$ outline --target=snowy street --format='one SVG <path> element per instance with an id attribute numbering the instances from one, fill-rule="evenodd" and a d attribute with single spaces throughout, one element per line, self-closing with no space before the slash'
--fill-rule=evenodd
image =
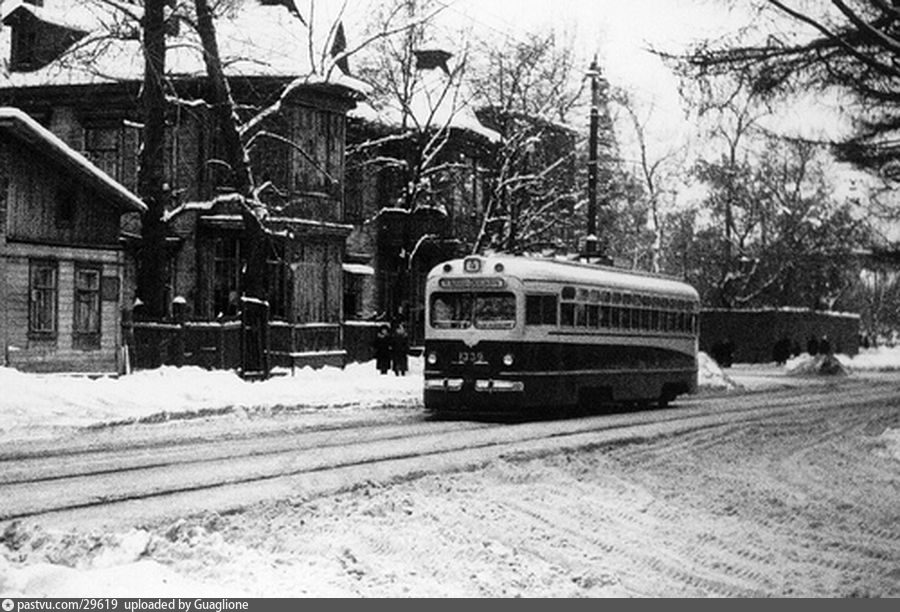
<path id="1" fill-rule="evenodd" d="M 725 373 L 704 360 L 700 395 L 678 399 L 672 409 L 520 424 L 426 421 L 416 400 L 417 368 L 406 378 L 380 377 L 366 370 L 316 373 L 317 385 L 305 372 L 255 385 L 255 396 L 223 378 L 207 384 L 201 375 L 177 410 L 158 411 L 160 398 L 130 390 L 132 403 L 120 411 L 90 403 L 89 385 L 103 386 L 108 399 L 116 384 L 135 384 L 143 375 L 177 379 L 179 372 L 138 373 L 133 380 L 95 381 L 48 377 L 45 386 L 29 386 L 35 405 L 4 421 L 0 557 L 0 594 L 114 596 L 200 595 L 301 596 L 714 596 L 799 595 L 806 596 L 897 595 L 897 482 L 900 458 L 900 412 L 894 352 L 845 359 L 850 375 L 826 378 L 805 372 L 812 360 L 800 358 L 786 367 L 738 365 Z M 71 420 L 38 402 L 38 394 L 63 398 L 64 390 L 53 385 L 79 385 Z M 321 403 L 293 409 L 285 399 L 289 386 L 300 384 Z M 158 388 L 172 402 L 180 391 L 175 383 Z M 67 510 L 34 517 L 34 508 Z"/>

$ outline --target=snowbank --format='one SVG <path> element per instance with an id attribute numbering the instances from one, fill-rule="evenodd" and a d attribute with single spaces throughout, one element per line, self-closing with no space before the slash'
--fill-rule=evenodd
<path id="1" fill-rule="evenodd" d="M 716 361 L 704 352 L 698 353 L 698 384 L 699 388 L 703 388 L 720 390 L 728 390 L 737 388 L 740 386 L 720 368 Z"/>
<path id="2" fill-rule="evenodd" d="M 378 375 L 373 363 L 351 364 L 345 368 L 299 369 L 293 375 L 288 371 L 279 371 L 267 381 L 247 382 L 231 371 L 211 371 L 196 367 L 166 367 L 138 372 L 118 378 L 92 379 L 67 375 L 27 374 L 8 368 L 0 368 L 0 387 L 6 391 L 0 395 L 0 439 L 45 437 L 62 428 L 86 427 L 103 423 L 123 423 L 245 411 L 262 411 L 286 407 L 332 407 L 365 408 L 383 406 L 416 406 L 422 401 L 422 359 L 411 359 L 408 376 Z"/>
<path id="3" fill-rule="evenodd" d="M 65 375 L 27 374 L 8 368 L 0 368 L 0 436 L 0 440 L 48 437 L 64 429 L 86 427 L 102 424 L 165 420 L 205 415 L 263 411 L 288 407 L 367 409 L 388 406 L 414 408 L 422 404 L 422 358 L 413 358 L 408 376 L 378 375 L 373 362 L 349 364 L 345 369 L 330 367 L 320 369 L 304 368 L 295 372 L 279 371 L 270 380 L 248 383 L 231 371 L 210 371 L 195 367 L 166 367 L 138 372 L 118 378 L 93 379 Z M 900 370 L 900 351 L 899 347 L 868 350 L 853 358 L 836 356 L 847 371 Z M 704 353 L 700 353 L 698 382 L 701 389 L 731 390 L 741 386 Z M 813 363 L 807 354 L 787 363 L 786 372 L 803 373 Z"/>

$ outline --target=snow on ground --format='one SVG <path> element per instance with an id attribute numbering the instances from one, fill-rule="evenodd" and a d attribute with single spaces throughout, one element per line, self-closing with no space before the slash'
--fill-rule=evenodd
<path id="1" fill-rule="evenodd" d="M 0 368 L 0 387 L 5 391 L 0 397 L 0 442 L 21 439 L 45 438 L 66 430 L 103 424 L 166 420 L 213 414 L 262 411 L 295 406 L 364 409 L 385 405 L 414 407 L 421 402 L 423 361 L 411 358 L 408 376 L 379 375 L 372 362 L 348 364 L 345 368 L 300 369 L 293 373 L 280 369 L 269 381 L 245 382 L 232 371 L 210 371 L 195 367 L 170 367 L 141 371 L 117 378 L 92 378 L 64 375 L 23 373 L 9 368 Z M 848 371 L 875 371 L 900 370 L 900 347 L 867 350 L 852 358 L 842 355 L 836 356 Z M 699 385 L 702 390 L 729 390 L 742 386 L 702 352 L 699 358 Z M 808 355 L 802 355 L 786 363 L 785 373 L 814 373 L 810 366 L 815 360 Z"/>
<path id="2" fill-rule="evenodd" d="M 169 367 L 140 371 L 117 378 L 90 378 L 66 375 L 28 374 L 9 368 L 0 368 L 0 387 L 6 391 L 0 396 L 0 441 L 51 436 L 61 430 L 110 423 L 171 420 L 195 416 L 272 410 L 281 407 L 346 407 L 350 409 L 368 408 L 386 405 L 413 406 L 422 399 L 422 359 L 410 359 L 410 370 L 406 376 L 378 375 L 373 363 L 351 363 L 344 368 L 328 367 L 320 369 L 304 368 L 294 372 L 278 370 L 270 380 L 255 382 L 244 381 L 233 372 L 220 370 L 211 371 L 195 367 Z"/>
<path id="3" fill-rule="evenodd" d="M 0 597 L 165 597 L 414 595 L 441 596 L 452 594 L 503 596 L 510 594 L 491 585 L 510 585 L 514 592 L 543 596 L 632 596 L 610 566 L 560 569 L 561 560 L 606 555 L 634 564 L 650 541 L 635 546 L 637 535 L 685 514 L 662 503 L 677 492 L 686 497 L 709 486 L 691 488 L 676 480 L 692 473 L 696 456 L 687 456 L 658 482 L 676 482 L 667 494 L 652 493 L 660 483 L 622 480 L 614 471 L 590 463 L 608 460 L 587 455 L 520 466 L 503 462 L 478 475 L 437 475 L 393 488 L 381 487 L 297 507 L 279 506 L 238 517 L 193 517 L 175 523 L 162 532 L 137 529 L 124 533 L 56 533 L 14 522 L 0 525 Z M 164 368 L 112 379 L 26 374 L 0 367 L 0 441 L 33 437 L 103 423 L 245 411 L 263 411 L 281 406 L 305 405 L 353 410 L 386 404 L 415 407 L 421 401 L 422 361 L 414 358 L 408 377 L 378 376 L 372 363 L 287 373 L 264 382 L 244 382 L 232 373 L 191 368 Z M 730 533 L 740 524 L 732 506 L 695 521 L 709 531 L 706 521 L 718 521 L 714 537 L 698 530 L 696 542 L 726 541 L 727 557 L 755 560 L 780 555 L 781 539 L 756 551 L 753 537 Z M 514 510 L 519 502 L 554 519 L 528 523 L 521 533 L 541 538 L 539 560 L 550 554 L 547 568 L 521 555 L 520 531 L 478 532 L 486 525 L 507 525 L 531 516 Z M 842 466 L 887 458 L 900 461 L 900 428 L 888 427 L 859 447 L 873 454 L 865 461 L 838 455 Z M 838 359 L 848 371 L 900 370 L 900 349 L 878 349 Z M 568 503 L 573 517 L 588 511 L 585 499 L 611 504 L 606 515 L 590 516 L 577 534 L 542 533 Z M 700 354 L 700 390 L 727 391 L 740 385 L 740 371 L 725 374 L 707 355 Z M 597 520 L 629 523 L 623 540 L 601 541 L 588 554 L 578 547 L 590 547 Z M 410 558 L 428 559 L 431 546 L 443 560 L 465 553 L 465 561 L 433 572 L 410 569 Z M 799 580 L 799 593 L 835 595 L 816 586 L 831 569 L 828 558 Z M 642 465 L 641 445 L 619 449 L 635 465 L 633 477 L 649 479 L 670 462 Z M 702 476 L 709 481 L 737 465 L 769 464 L 749 459 L 730 462 L 731 445 L 714 456 L 728 459 Z M 745 520 L 752 529 L 767 528 L 766 538 L 779 538 L 781 523 L 770 514 Z M 777 472 L 769 484 L 774 492 L 797 467 L 788 454 L 783 474 Z M 790 361 L 783 370 L 787 376 L 816 361 L 806 355 Z M 818 468 L 802 478 L 803 486 L 841 470 Z M 772 436 L 745 445 L 748 452 L 781 437 Z M 375 575 L 386 583 L 357 587 Z M 652 563 L 634 573 L 659 574 Z M 672 450 L 659 448 L 647 456 L 670 456 Z M 575 548 L 564 556 L 553 557 L 559 547 Z M 797 526 L 790 524 L 782 530 L 793 538 Z M 826 445 L 820 457 L 830 458 L 835 452 Z M 697 526 L 687 522 L 669 536 Z M 683 563 L 696 563 L 692 547 Z M 825 519 L 799 515 L 813 525 Z M 670 587 L 660 594 L 687 594 Z M 731 500 L 731 489 L 714 499 Z M 538 495 L 537 500 L 515 498 L 519 495 Z M 568 487 L 578 494 L 561 497 Z M 722 491 L 734 484 L 725 477 Z M 388 568 L 369 566 L 376 559 Z M 777 586 L 778 571 L 768 581 Z"/>

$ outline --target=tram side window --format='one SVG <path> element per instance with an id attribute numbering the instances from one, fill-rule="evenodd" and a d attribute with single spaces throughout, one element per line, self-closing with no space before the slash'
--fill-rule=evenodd
<path id="1" fill-rule="evenodd" d="M 563 302 L 560 307 L 560 325 L 563 326 L 573 327 L 575 324 L 575 304 L 571 302 Z"/>
<path id="2" fill-rule="evenodd" d="M 600 325 L 599 319 L 600 309 L 599 305 L 595 304 L 588 304 L 586 308 L 587 312 L 587 323 L 588 327 L 593 328 L 598 328 Z"/>
<path id="3" fill-rule="evenodd" d="M 576 327 L 587 327 L 587 322 L 586 305 L 582 303 L 576 303 L 575 308 Z"/>
<path id="4" fill-rule="evenodd" d="M 612 316 L 612 308 L 607 305 L 602 305 L 600 315 L 600 327 L 604 328 L 608 328 L 611 326 Z"/>
<path id="5" fill-rule="evenodd" d="M 557 325 L 557 295 L 526 295 L 526 325 Z"/>

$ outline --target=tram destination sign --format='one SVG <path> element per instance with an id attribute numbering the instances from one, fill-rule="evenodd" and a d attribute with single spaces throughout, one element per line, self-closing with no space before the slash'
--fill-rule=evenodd
<path id="1" fill-rule="evenodd" d="M 506 283 L 504 279 L 498 278 L 443 278 L 439 280 L 439 287 L 446 289 L 465 290 L 484 289 L 501 289 L 506 287 Z"/>

